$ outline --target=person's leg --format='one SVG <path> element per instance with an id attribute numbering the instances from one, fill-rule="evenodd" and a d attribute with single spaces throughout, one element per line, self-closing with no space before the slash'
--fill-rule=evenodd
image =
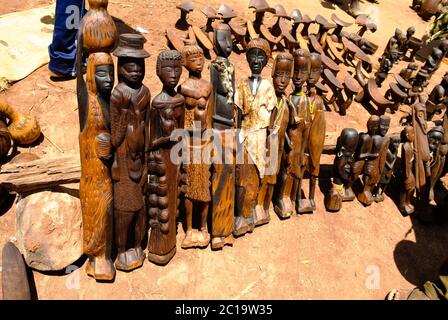
<path id="1" fill-rule="evenodd" d="M 84 14 L 84 0 L 56 0 L 55 20 L 53 38 L 52 42 L 49 47 L 50 62 L 48 67 L 50 71 L 56 75 L 67 77 L 74 77 L 76 72 L 75 68 L 76 58 L 76 38 L 80 22 Z"/>

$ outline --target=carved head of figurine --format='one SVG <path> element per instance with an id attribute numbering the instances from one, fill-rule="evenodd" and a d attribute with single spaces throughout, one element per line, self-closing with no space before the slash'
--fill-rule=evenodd
<path id="1" fill-rule="evenodd" d="M 316 53 L 312 53 L 310 56 L 310 73 L 309 77 L 308 82 L 307 81 L 309 87 L 314 87 L 319 80 L 321 76 L 322 70 L 323 70 L 321 57 L 320 54 Z"/>
<path id="2" fill-rule="evenodd" d="M 284 94 L 285 91 L 290 82 L 293 71 L 294 65 L 294 60 L 293 56 L 289 53 L 283 52 L 277 53 L 277 55 L 273 65 L 272 74 L 274 88 L 277 94 Z"/>
<path id="3" fill-rule="evenodd" d="M 442 59 L 444 54 L 443 53 L 439 48 L 433 48 L 433 49 L 430 56 L 428 57 L 427 62 L 430 66 L 434 67 L 440 59 Z"/>
<path id="4" fill-rule="evenodd" d="M 403 37 L 403 33 L 401 29 L 397 28 L 396 28 L 394 33 L 394 37 L 398 40 L 402 39 Z"/>
<path id="5" fill-rule="evenodd" d="M 120 82 L 124 82 L 130 86 L 136 86 L 141 85 L 145 74 L 145 66 L 144 59 L 150 56 L 148 52 L 144 48 L 144 44 L 145 40 L 143 36 L 139 34 L 121 34 L 119 38 L 119 44 L 113 54 L 118 57 L 118 77 Z"/>
<path id="6" fill-rule="evenodd" d="M 390 127 L 391 118 L 389 116 L 385 115 L 381 115 L 380 118 L 379 130 L 379 134 L 384 137 L 387 133 Z"/>
<path id="7" fill-rule="evenodd" d="M 400 145 L 401 141 L 400 136 L 391 136 L 390 141 L 389 148 L 394 154 L 397 151 Z"/>
<path id="8" fill-rule="evenodd" d="M 201 75 L 204 65 L 205 60 L 203 51 L 201 47 L 194 41 L 186 40 L 184 48 L 182 52 L 184 63 L 185 68 L 192 74 L 199 76 Z"/>
<path id="9" fill-rule="evenodd" d="M 348 180 L 351 172 L 351 168 L 350 165 L 358 144 L 359 136 L 358 132 L 352 128 L 344 128 L 338 138 L 337 143 L 336 152 L 337 150 L 337 156 L 335 159 L 335 168 L 340 177 L 345 180 Z"/>
<path id="10" fill-rule="evenodd" d="M 412 62 L 408 64 L 407 69 L 414 71 L 416 71 L 418 69 L 418 65 L 416 63 Z"/>
<path id="11" fill-rule="evenodd" d="M 107 9 L 108 5 L 108 0 L 88 0 L 89 4 L 89 8 L 94 9 L 98 9 L 102 8 L 103 9 Z"/>
<path id="12" fill-rule="evenodd" d="M 408 28 L 406 32 L 406 38 L 409 39 L 414 35 L 416 31 L 415 27 L 412 26 Z"/>
<path id="13" fill-rule="evenodd" d="M 180 79 L 182 73 L 182 69 L 183 59 L 182 54 L 176 50 L 165 50 L 158 55 L 156 67 L 157 75 L 163 84 L 164 88 L 174 90 L 178 83 Z"/>
<path id="14" fill-rule="evenodd" d="M 433 154 L 438 152 L 444 136 L 444 130 L 442 126 L 437 126 L 433 128 L 428 132 L 428 138 L 429 148 L 430 150 Z"/>
<path id="15" fill-rule="evenodd" d="M 89 55 L 87 66 L 86 79 L 88 89 L 91 93 L 106 97 L 110 96 L 113 87 L 114 81 L 114 66 L 112 57 L 108 53 L 102 52 L 97 52 Z"/>
<path id="16" fill-rule="evenodd" d="M 265 39 L 261 38 L 255 38 L 248 43 L 247 48 L 246 57 L 253 75 L 260 75 L 265 66 L 267 65 L 271 52 L 269 43 Z"/>
<path id="17" fill-rule="evenodd" d="M 415 138 L 414 130 L 412 126 L 407 126 L 402 130 L 401 135 L 401 141 L 404 142 L 413 142 Z"/>
<path id="18" fill-rule="evenodd" d="M 304 49 L 298 49 L 293 53 L 294 59 L 294 68 L 293 83 L 296 91 L 301 91 L 302 87 L 308 80 L 310 72 L 311 65 L 310 54 L 308 50 Z"/>
<path id="19" fill-rule="evenodd" d="M 228 24 L 221 23 L 214 28 L 214 44 L 216 52 L 219 57 L 228 58 L 232 52 L 233 49 L 232 36 L 231 30 Z"/>
<path id="20" fill-rule="evenodd" d="M 415 125 L 419 125 L 426 134 L 427 130 L 427 125 L 426 108 L 425 104 L 421 103 L 416 103 L 413 107 L 413 112 L 415 113 L 415 117 L 417 121 L 418 122 L 413 124 Z"/>
<path id="21" fill-rule="evenodd" d="M 374 135 L 378 133 L 379 129 L 380 121 L 380 117 L 376 116 L 377 115 L 372 115 L 369 119 L 367 123 L 367 127 L 369 135 Z"/>

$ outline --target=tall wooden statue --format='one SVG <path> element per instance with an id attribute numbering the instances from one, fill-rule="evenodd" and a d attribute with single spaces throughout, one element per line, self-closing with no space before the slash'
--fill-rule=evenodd
<path id="1" fill-rule="evenodd" d="M 270 49 L 269 44 L 265 39 L 255 38 L 248 43 L 246 55 L 252 74 L 239 85 L 235 95 L 235 103 L 238 108 L 241 131 L 238 138 L 241 145 L 241 152 L 244 158 L 236 167 L 236 214 L 233 233 L 236 237 L 252 231 L 255 225 L 270 220 L 263 209 L 255 213 L 257 197 L 260 190 L 260 182 L 265 177 L 266 161 L 266 152 L 267 130 L 270 124 L 271 114 L 276 107 L 277 101 L 274 88 L 269 81 L 261 77 L 261 72 L 266 65 L 270 56 Z"/>
<path id="2" fill-rule="evenodd" d="M 309 156 L 308 168 L 310 173 L 310 178 L 309 195 L 308 199 L 301 199 L 301 190 L 298 190 L 298 213 L 302 213 L 313 212 L 316 208 L 314 198 L 316 185 L 320 169 L 320 159 L 324 146 L 326 126 L 324 105 L 322 97 L 317 94 L 315 86 L 320 78 L 322 71 L 322 65 L 321 56 L 315 52 L 310 55 L 310 75 L 307 82 L 309 93 L 309 110 L 311 121 L 308 143 L 307 149 Z"/>
<path id="3" fill-rule="evenodd" d="M 214 42 L 217 58 L 211 62 L 210 69 L 210 77 L 212 84 L 212 89 L 208 111 L 210 116 L 209 121 L 213 128 L 215 141 L 220 144 L 223 154 L 220 155 L 219 161 L 214 161 L 212 167 L 212 238 L 211 243 L 212 249 L 221 249 L 225 244 L 233 245 L 234 206 L 235 196 L 235 162 L 234 158 L 235 148 L 235 139 L 234 130 L 236 123 L 234 104 L 235 80 L 235 72 L 233 64 L 228 59 L 233 49 L 231 28 L 226 24 L 220 24 L 214 28 Z"/>
<path id="4" fill-rule="evenodd" d="M 115 149 L 114 162 L 112 168 L 112 175 L 114 190 L 114 210 L 115 242 L 119 253 L 115 265 L 117 269 L 127 271 L 140 267 L 146 257 L 142 250 L 142 243 L 146 230 L 146 215 L 144 203 L 144 191 L 147 181 L 147 165 L 145 159 L 145 142 L 147 138 L 148 118 L 151 97 L 149 89 L 142 82 L 145 75 L 145 64 L 144 59 L 150 56 L 143 48 L 144 38 L 138 34 L 121 34 L 119 40 L 119 45 L 113 54 L 118 57 L 118 76 L 119 82 L 112 93 L 111 102 L 111 125 L 112 143 Z"/>
<path id="5" fill-rule="evenodd" d="M 86 272 L 97 280 L 113 280 L 115 273 L 115 268 L 111 260 L 113 207 L 112 182 L 110 172 L 110 168 L 112 161 L 112 147 L 110 131 L 110 118 L 109 109 L 110 97 L 114 81 L 114 66 L 110 51 L 116 46 L 117 34 L 115 25 L 111 17 L 106 11 L 108 0 L 89 0 L 91 10 L 82 20 L 78 38 L 77 83 L 78 106 L 80 129 L 79 139 L 81 163 L 80 197 L 83 220 L 83 243 L 84 252 L 88 257 Z M 87 63 L 86 81 L 83 80 L 81 58 L 83 51 L 90 53 Z"/>
<path id="6" fill-rule="evenodd" d="M 178 92 L 184 96 L 186 107 L 184 128 L 189 131 L 189 156 L 186 163 L 183 164 L 183 170 L 185 178 L 184 194 L 187 226 L 186 235 L 182 243 L 182 248 L 207 247 L 210 241 L 210 235 L 207 228 L 207 221 L 209 204 L 211 200 L 210 187 L 210 169 L 209 165 L 203 162 L 203 152 L 208 142 L 202 140 L 202 134 L 209 127 L 207 109 L 208 101 L 212 88 L 210 82 L 201 78 L 205 60 L 203 51 L 195 42 L 187 42 L 182 52 L 184 61 L 185 68 L 189 71 L 189 78 L 178 87 Z M 199 229 L 193 229 L 193 210 L 200 212 L 200 218 Z"/>
<path id="7" fill-rule="evenodd" d="M 309 51 L 305 49 L 299 49 L 294 52 L 294 71 L 293 78 L 294 90 L 288 99 L 289 115 L 289 123 L 287 128 L 285 149 L 286 153 L 286 159 L 282 162 L 281 169 L 274 199 L 274 211 L 282 218 L 287 218 L 296 211 L 296 202 L 298 190 L 301 190 L 301 184 L 306 163 L 305 151 L 307 147 L 311 118 L 309 106 L 309 98 L 303 89 L 309 77 L 311 60 Z"/>
<path id="8" fill-rule="evenodd" d="M 377 185 L 374 192 L 374 202 L 380 202 L 384 201 L 384 193 L 387 187 L 391 181 L 396 163 L 398 150 L 400 145 L 401 140 L 399 136 L 392 136 L 390 139 L 389 147 L 387 151 L 385 161 L 385 165 L 381 173 L 380 181 Z"/>
<path id="9" fill-rule="evenodd" d="M 434 189 L 435 185 L 441 176 L 445 165 L 445 156 L 442 151 L 441 148 L 444 137 L 444 130 L 442 126 L 437 126 L 428 131 L 428 140 L 431 159 L 430 161 L 431 173 L 429 187 L 429 201 L 432 202 L 434 201 Z"/>
<path id="10" fill-rule="evenodd" d="M 342 207 L 346 191 L 346 185 L 349 180 L 351 172 L 351 166 L 358 142 L 359 136 L 357 130 L 350 128 L 346 128 L 342 130 L 340 137 L 338 137 L 336 149 L 336 155 L 333 166 L 333 172 L 332 187 L 328 195 L 325 200 L 325 206 L 328 211 L 339 211 Z"/>
<path id="11" fill-rule="evenodd" d="M 264 210 L 265 216 L 269 217 L 269 209 L 277 179 L 281 163 L 285 161 L 284 152 L 284 147 L 286 130 L 289 122 L 289 110 L 288 101 L 285 92 L 290 82 L 294 66 L 294 57 L 289 53 L 279 52 L 275 59 L 272 73 L 273 83 L 277 99 L 277 107 L 271 115 L 271 120 L 269 128 L 269 139 L 268 148 L 270 160 L 266 169 L 266 174 L 261 183 L 261 188 L 258 195 L 256 211 L 258 216 Z"/>
<path id="12" fill-rule="evenodd" d="M 375 178 L 375 182 L 374 191 L 378 188 L 378 184 L 380 183 L 382 173 L 386 164 L 389 147 L 390 141 L 390 137 L 386 136 L 390 126 L 391 118 L 386 115 L 381 115 L 380 118 L 379 128 L 378 132 L 381 137 L 379 142 L 380 144 L 379 148 L 378 165 L 378 174 Z M 378 202 L 374 195 L 373 197 L 374 201 Z"/>
<path id="13" fill-rule="evenodd" d="M 175 50 L 164 50 L 157 57 L 157 74 L 163 85 L 162 92 L 154 98 L 151 105 L 149 118 L 150 128 L 149 140 L 146 147 L 148 163 L 148 202 L 149 224 L 151 229 L 148 247 L 148 259 L 156 264 L 163 265 L 167 264 L 176 253 L 176 219 L 178 215 L 180 177 L 179 170 L 179 164 L 170 157 L 171 149 L 178 142 L 170 138 L 174 130 L 184 128 L 185 100 L 183 96 L 177 93 L 175 89 L 179 81 L 182 71 L 182 54 Z"/>
<path id="14" fill-rule="evenodd" d="M 416 210 L 412 204 L 412 199 L 415 189 L 416 184 L 415 177 L 413 171 L 413 166 L 415 158 L 413 145 L 414 139 L 414 128 L 408 125 L 401 133 L 402 148 L 401 153 L 401 165 L 402 187 L 400 190 L 400 201 L 399 208 L 401 213 L 405 215 L 410 215 Z"/>

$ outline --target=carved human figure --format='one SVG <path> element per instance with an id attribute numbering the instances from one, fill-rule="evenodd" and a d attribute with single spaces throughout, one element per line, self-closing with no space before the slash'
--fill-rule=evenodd
<path id="1" fill-rule="evenodd" d="M 440 64 L 440 61 L 444 58 L 444 54 L 439 48 L 435 47 L 434 49 L 433 47 L 431 54 L 428 56 L 422 69 L 426 71 L 429 76 L 428 79 L 429 80 L 438 68 Z"/>
<path id="2" fill-rule="evenodd" d="M 381 115 L 380 118 L 379 128 L 378 132 L 381 137 L 381 143 L 379 151 L 378 164 L 378 176 L 376 177 L 376 181 L 375 185 L 374 190 L 378 190 L 378 185 L 380 182 L 382 173 L 386 164 L 386 161 L 389 148 L 390 141 L 390 137 L 386 136 L 390 126 L 391 118 L 386 115 Z M 378 202 L 375 197 L 374 195 L 374 201 Z"/>
<path id="3" fill-rule="evenodd" d="M 212 198 L 211 202 L 212 226 L 212 238 L 211 243 L 212 249 L 219 249 L 226 245 L 233 245 L 233 238 L 232 234 L 234 222 L 235 182 L 235 140 L 234 129 L 236 126 L 236 121 L 234 103 L 235 81 L 235 72 L 233 64 L 228 59 L 232 51 L 232 35 L 231 30 L 228 24 L 218 24 L 214 30 L 214 42 L 217 58 L 211 62 L 210 69 L 210 77 L 212 85 L 212 89 L 208 107 L 209 119 L 208 123 L 213 127 L 214 141 L 221 146 L 222 154 L 213 156 L 220 159 L 212 162 Z"/>
<path id="4" fill-rule="evenodd" d="M 377 133 L 379 125 L 380 119 L 377 115 L 372 115 L 369 119 L 367 123 L 367 133 L 360 133 L 359 138 L 358 145 L 355 153 L 354 160 L 351 171 L 351 176 L 347 184 L 346 195 L 345 201 L 351 201 L 355 199 L 355 195 L 352 189 L 353 184 L 364 170 L 365 165 L 367 160 L 371 158 L 371 152 L 373 144 L 373 136 Z"/>
<path id="5" fill-rule="evenodd" d="M 296 211 L 295 208 L 298 190 L 301 190 L 301 184 L 306 163 L 305 151 L 307 147 L 311 117 L 309 105 L 309 98 L 303 89 L 309 77 L 311 63 L 309 50 L 304 49 L 299 49 L 294 52 L 294 69 L 293 78 L 294 90 L 287 100 L 289 109 L 289 121 L 286 134 L 285 155 L 285 161 L 282 162 L 281 169 L 274 198 L 274 211 L 282 218 L 286 218 Z"/>
<path id="6" fill-rule="evenodd" d="M 87 61 L 86 84 L 83 79 L 82 74 L 78 75 L 78 106 L 80 122 L 80 130 L 79 139 L 81 163 L 80 197 L 83 220 L 83 249 L 88 258 L 86 269 L 87 274 L 98 280 L 112 281 L 115 276 L 115 269 L 111 257 L 111 253 L 113 238 L 113 206 L 112 183 L 110 172 L 110 168 L 112 157 L 112 147 L 111 143 L 109 105 L 114 79 L 114 64 L 110 54 L 103 52 L 91 53 Z"/>
<path id="7" fill-rule="evenodd" d="M 401 140 L 399 136 L 391 136 L 390 141 L 386 156 L 385 165 L 381 173 L 380 181 L 377 185 L 374 190 L 374 202 L 380 202 L 384 201 L 384 193 L 392 178 L 394 172 L 394 168 L 396 163 L 397 155 Z"/>
<path id="8" fill-rule="evenodd" d="M 186 214 L 186 235 L 182 243 L 182 248 L 203 247 L 209 246 L 210 238 L 207 226 L 207 221 L 209 204 L 211 200 L 210 187 L 210 169 L 209 164 L 204 163 L 202 155 L 209 141 L 203 141 L 202 135 L 207 128 L 209 128 L 207 109 L 212 87 L 210 82 L 202 78 L 202 72 L 205 60 L 203 50 L 199 47 L 197 43 L 187 41 L 182 53 L 184 61 L 184 67 L 189 71 L 189 76 L 178 88 L 178 92 L 184 96 L 186 109 L 184 127 L 189 133 L 189 144 L 188 148 L 189 156 L 186 163 L 183 164 L 182 169 L 185 176 L 184 197 L 184 202 Z M 193 213 L 196 209 L 200 214 L 200 221 L 198 229 L 193 229 Z"/>
<path id="9" fill-rule="evenodd" d="M 376 128 L 372 126 L 372 131 L 370 132 L 372 145 L 370 150 L 369 150 L 363 170 L 363 191 L 358 196 L 358 200 L 362 203 L 367 206 L 371 205 L 374 200 L 372 193 L 372 187 L 379 182 L 380 174 L 380 162 L 382 161 L 380 155 L 383 151 L 384 160 L 385 159 L 385 150 L 387 150 L 389 140 L 381 133 L 386 133 L 389 127 L 390 119 L 386 120 L 383 116 L 382 118 L 375 118 L 377 124 Z M 380 130 L 381 123 L 383 123 L 383 129 Z"/>
<path id="10" fill-rule="evenodd" d="M 407 215 L 411 214 L 416 210 L 412 204 L 412 199 L 415 189 L 416 184 L 415 181 L 415 177 L 413 172 L 414 156 L 414 150 L 413 146 L 414 138 L 414 129 L 410 126 L 406 126 L 401 133 L 402 148 L 401 153 L 401 165 L 402 187 L 400 190 L 400 200 L 399 209 L 402 214 Z"/>
<path id="11" fill-rule="evenodd" d="M 403 79 L 409 82 L 414 76 L 415 71 L 417 71 L 418 67 L 418 66 L 416 63 L 412 62 L 408 64 L 407 67 L 402 69 L 399 74 Z"/>
<path id="12" fill-rule="evenodd" d="M 345 194 L 346 186 L 350 178 L 351 170 L 351 166 L 358 143 L 359 137 L 358 133 L 355 129 L 349 128 L 344 128 L 337 140 L 336 153 L 333 166 L 333 172 L 332 187 L 325 199 L 325 205 L 327 210 L 336 212 L 342 208 L 342 204 Z"/>
<path id="13" fill-rule="evenodd" d="M 413 109 L 412 113 L 413 119 L 412 121 L 414 130 L 414 147 L 416 151 L 415 164 L 415 176 L 417 196 L 422 199 L 426 199 L 427 187 L 426 183 L 427 179 L 430 175 L 430 169 L 429 165 L 430 159 L 430 153 L 427 132 L 426 109 L 424 104 L 418 102 L 413 105 Z"/>
<path id="14" fill-rule="evenodd" d="M 255 211 L 261 180 L 265 177 L 266 165 L 266 153 L 267 131 L 270 124 L 271 114 L 277 105 L 277 98 L 272 84 L 268 80 L 261 78 L 261 72 L 266 65 L 270 56 L 270 49 L 269 44 L 265 39 L 257 38 L 248 42 L 246 55 L 252 74 L 249 78 L 244 79 L 237 88 L 235 96 L 235 103 L 238 108 L 239 127 L 242 128 L 238 138 L 241 154 L 243 158 L 236 167 L 236 215 L 234 223 L 234 235 L 239 236 L 252 231 L 256 224 L 268 223 L 269 218 L 264 210 Z"/>
<path id="15" fill-rule="evenodd" d="M 429 201 L 434 203 L 434 189 L 435 185 L 441 176 L 445 165 L 445 155 L 442 151 L 441 148 L 444 137 L 444 130 L 442 126 L 437 126 L 428 131 L 428 139 L 430 154 L 430 165 L 431 171 L 429 187 Z"/>
<path id="16" fill-rule="evenodd" d="M 416 31 L 415 27 L 411 26 L 406 30 L 406 34 L 405 41 L 404 40 L 400 48 L 400 52 L 401 56 L 406 56 L 409 49 L 410 42 Z"/>
<path id="17" fill-rule="evenodd" d="M 175 90 L 182 72 L 182 54 L 175 50 L 165 50 L 158 55 L 156 68 L 157 74 L 163 85 L 162 91 L 152 101 L 149 118 L 150 122 L 150 132 L 148 141 L 146 145 L 148 166 L 148 202 L 149 224 L 151 228 L 148 247 L 148 259 L 156 264 L 163 265 L 167 264 L 176 253 L 176 219 L 178 215 L 180 178 L 179 166 L 170 156 L 171 150 L 178 140 L 171 137 L 174 129 L 184 129 L 185 99 Z"/>
<path id="18" fill-rule="evenodd" d="M 289 110 L 288 101 L 285 92 L 291 80 L 294 66 L 294 61 L 293 56 L 289 53 L 281 53 L 276 56 L 272 71 L 272 76 L 274 88 L 277 99 L 277 108 L 274 109 L 271 115 L 271 119 L 269 129 L 269 141 L 268 145 L 269 159 L 266 170 L 271 171 L 262 180 L 260 190 L 258 194 L 256 210 L 265 210 L 265 215 L 269 217 L 269 209 L 277 179 L 281 163 L 286 160 L 284 156 L 284 150 L 286 130 L 289 122 Z"/>
<path id="19" fill-rule="evenodd" d="M 321 75 L 323 69 L 322 66 L 321 56 L 315 52 L 310 55 L 310 74 L 307 83 L 309 94 L 308 107 L 311 121 L 307 148 L 306 151 L 309 156 L 307 168 L 310 174 L 309 194 L 308 199 L 302 199 L 300 189 L 297 190 L 298 213 L 306 213 L 316 210 L 315 201 L 314 202 L 316 184 L 318 179 L 320 168 L 320 158 L 324 147 L 326 127 L 324 103 L 322 97 L 317 94 L 316 85 Z"/>
<path id="20" fill-rule="evenodd" d="M 142 244 L 146 231 L 146 215 L 144 203 L 144 189 L 147 182 L 147 165 L 145 159 L 145 143 L 147 138 L 148 118 L 151 96 L 149 89 L 142 82 L 145 75 L 145 65 L 144 59 L 150 56 L 143 48 L 144 40 L 143 36 L 136 34 L 120 34 L 119 45 L 113 54 L 118 57 L 118 75 L 119 83 L 114 89 L 111 99 L 111 124 L 112 144 L 115 149 L 114 160 L 112 167 L 112 175 L 114 191 L 114 214 L 115 238 L 118 254 L 115 265 L 118 270 L 128 271 L 141 266 L 145 258 L 142 248 Z"/>

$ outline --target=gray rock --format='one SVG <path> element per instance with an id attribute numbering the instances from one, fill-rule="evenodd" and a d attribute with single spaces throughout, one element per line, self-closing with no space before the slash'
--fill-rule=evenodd
<path id="1" fill-rule="evenodd" d="M 83 252 L 82 217 L 79 198 L 76 197 L 76 192 L 55 192 L 56 190 L 61 191 L 61 189 L 55 189 L 52 191 L 45 191 L 31 194 L 19 199 L 16 208 L 16 219 L 17 245 L 24 257 L 27 264 L 34 269 L 41 271 L 57 271 L 65 268 L 80 258 Z"/>

